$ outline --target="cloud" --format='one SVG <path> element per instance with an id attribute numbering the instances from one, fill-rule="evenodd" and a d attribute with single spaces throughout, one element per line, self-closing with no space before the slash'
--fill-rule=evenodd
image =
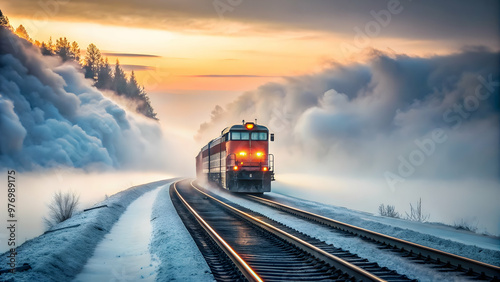
<path id="1" fill-rule="evenodd" d="M 32 0 L 6 2 L 6 11 L 9 15 L 33 18 L 52 18 L 60 20 L 100 22 L 104 24 L 127 25 L 183 31 L 199 30 L 228 33 L 227 22 L 236 22 L 242 24 L 244 32 L 235 34 L 246 36 L 251 30 L 318 30 L 348 35 L 353 37 L 357 35 L 356 28 L 363 30 L 372 22 L 381 21 L 383 30 L 380 35 L 388 38 L 423 39 L 483 40 L 498 39 L 499 23 L 498 12 L 500 3 L 494 0 L 486 0 L 481 2 L 445 0 L 437 2 L 429 0 L 413 1 L 408 0 L 390 1 L 334 1 L 324 0 L 309 2 L 298 0 L 248 1 L 210 1 L 202 2 L 194 0 L 142 1 L 113 1 L 82 0 L 43 2 Z M 383 19 L 388 16 L 379 11 L 388 10 L 388 5 L 395 5 L 400 12 L 393 13 L 388 20 Z M 219 7 L 213 3 L 223 3 L 225 8 Z M 460 32 L 456 32 L 459 26 Z"/>
<path id="2" fill-rule="evenodd" d="M 266 77 L 270 78 L 279 77 L 286 77 L 284 76 L 277 76 L 257 75 L 250 74 L 244 75 L 223 75 L 210 74 L 206 75 L 186 75 L 183 77 L 191 77 L 210 78 L 261 78 Z"/>
<path id="3" fill-rule="evenodd" d="M 254 50 L 238 49 L 230 49 L 228 50 L 223 50 L 224 53 L 232 53 L 238 55 L 252 56 L 261 58 L 264 57 L 284 57 L 291 58 L 304 57 L 308 57 L 307 53 L 302 55 L 298 54 L 293 54 L 293 55 L 282 52 L 277 52 L 264 50 L 252 49 Z"/>
<path id="4" fill-rule="evenodd" d="M 5 30 L 0 28 L 0 129 L 2 133 L 0 140 L 0 167 L 22 170 L 33 170 L 60 166 L 90 169 L 109 168 L 164 169 L 167 165 L 166 151 L 158 149 L 168 143 L 162 136 L 162 132 L 158 124 L 126 111 L 120 105 L 106 97 L 97 89 L 91 86 L 92 82 L 85 79 L 78 66 L 68 63 L 63 64 L 59 58 L 41 55 L 39 49 Z"/>
<path id="5" fill-rule="evenodd" d="M 145 54 L 127 53 L 122 53 L 108 52 L 104 52 L 101 54 L 105 56 L 120 57 L 130 57 L 149 58 L 161 58 L 161 56 L 155 55 Z"/>
<path id="6" fill-rule="evenodd" d="M 126 71 L 137 71 L 150 70 L 154 70 L 157 68 L 150 66 L 142 65 L 124 64 L 119 65 Z"/>
<path id="7" fill-rule="evenodd" d="M 398 171 L 402 159 L 413 164 L 413 171 L 409 177 L 438 178 L 488 178 L 498 179 L 499 175 L 499 78 L 499 53 L 481 47 L 472 47 L 451 55 L 424 58 L 401 55 L 389 55 L 375 51 L 368 63 L 336 64 L 316 74 L 287 78 L 287 83 L 268 83 L 253 91 L 246 92 L 225 107 L 217 106 L 212 113 L 211 120 L 201 125 L 196 138 L 200 140 L 209 140 L 219 134 L 221 128 L 240 121 L 257 119 L 276 133 L 275 151 L 277 162 L 282 164 L 282 170 L 348 175 L 383 177 L 387 171 L 400 175 Z"/>

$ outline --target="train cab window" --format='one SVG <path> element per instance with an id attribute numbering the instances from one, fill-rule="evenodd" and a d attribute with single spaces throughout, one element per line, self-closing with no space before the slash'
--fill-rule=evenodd
<path id="1" fill-rule="evenodd" d="M 248 140 L 250 139 L 250 135 L 249 132 L 241 132 L 241 140 Z"/>
<path id="2" fill-rule="evenodd" d="M 252 132 L 251 135 L 251 139 L 254 140 L 266 141 L 267 139 L 267 133 L 265 132 Z"/>
<path id="3" fill-rule="evenodd" d="M 231 132 L 231 140 L 241 140 L 241 133 L 239 132 Z"/>
<path id="4" fill-rule="evenodd" d="M 248 132 L 231 132 L 231 140 L 250 140 L 250 133 Z"/>

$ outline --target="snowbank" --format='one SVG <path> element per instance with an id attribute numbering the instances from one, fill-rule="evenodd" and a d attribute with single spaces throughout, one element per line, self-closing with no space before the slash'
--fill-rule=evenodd
<path id="1" fill-rule="evenodd" d="M 74 278 L 83 268 L 88 259 L 92 256 L 97 245 L 109 231 L 122 214 L 131 203 L 145 193 L 165 184 L 172 180 L 164 180 L 132 187 L 110 197 L 95 206 L 107 205 L 107 207 L 100 208 L 78 213 L 68 220 L 57 225 L 52 228 L 53 232 L 47 233 L 26 242 L 17 248 L 17 267 L 27 262 L 33 269 L 24 272 L 1 274 L 0 279 L 4 281 L 68 281 Z M 7 266 L 7 253 L 3 253 L 0 260 L 2 266 Z M 61 230 L 57 229 L 78 225 L 78 226 Z"/>
<path id="2" fill-rule="evenodd" d="M 214 281 L 211 271 L 199 250 L 178 215 L 171 201 L 169 193 L 169 187 L 165 186 L 160 191 L 154 204 L 151 219 L 153 227 L 153 231 L 151 243 L 151 252 L 160 258 L 160 262 L 156 278 L 159 281 Z"/>

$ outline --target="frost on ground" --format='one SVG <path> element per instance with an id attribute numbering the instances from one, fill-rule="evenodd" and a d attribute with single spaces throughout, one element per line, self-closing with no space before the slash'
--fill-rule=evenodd
<path id="1" fill-rule="evenodd" d="M 133 187 L 112 196 L 97 205 L 107 205 L 107 207 L 81 212 L 52 228 L 53 232 L 47 233 L 26 242 L 17 248 L 16 265 L 20 266 L 24 263 L 28 263 L 33 269 L 23 272 L 2 274 L 1 280 L 6 281 L 68 281 L 74 278 L 83 268 L 88 259 L 92 256 L 97 245 L 109 231 L 131 203 L 145 193 L 169 182 L 169 180 L 163 180 Z M 7 253 L 3 253 L 0 260 L 2 266 L 7 266 Z M 61 230 L 56 229 L 78 225 L 78 226 Z"/>
<path id="2" fill-rule="evenodd" d="M 170 198 L 169 191 L 169 187 L 165 186 L 160 191 L 154 204 L 151 219 L 153 227 L 152 239 L 150 248 L 152 253 L 161 258 L 156 277 L 157 281 L 213 281 L 214 279 L 208 266 L 202 255 L 181 220 L 178 216 Z"/>

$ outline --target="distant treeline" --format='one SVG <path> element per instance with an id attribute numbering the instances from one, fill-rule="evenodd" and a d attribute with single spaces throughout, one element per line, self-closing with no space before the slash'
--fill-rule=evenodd
<path id="1" fill-rule="evenodd" d="M 3 26 L 10 30 L 20 37 L 25 39 L 34 45 L 39 47 L 43 55 L 58 56 L 64 61 L 72 60 L 77 62 L 81 66 L 86 78 L 94 79 L 94 86 L 100 89 L 111 90 L 124 97 L 135 102 L 137 106 L 136 110 L 145 116 L 153 119 L 158 120 L 157 116 L 152 107 L 148 96 L 143 87 L 139 85 L 136 78 L 133 70 L 128 78 L 124 71 L 117 60 L 113 70 L 108 61 L 108 59 L 103 57 L 99 49 L 92 43 L 88 45 L 84 58 L 80 58 L 81 50 L 76 40 L 70 43 L 65 36 L 56 40 L 55 45 L 51 38 L 47 43 L 32 39 L 22 24 L 15 31 L 10 24 L 7 17 L 3 15 L 0 9 L 0 26 Z"/>

